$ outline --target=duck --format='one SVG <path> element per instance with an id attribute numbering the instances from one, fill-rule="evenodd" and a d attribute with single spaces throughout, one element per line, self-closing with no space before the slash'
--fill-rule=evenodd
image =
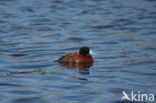
<path id="1" fill-rule="evenodd" d="M 95 53 L 88 48 L 90 47 L 84 46 L 80 48 L 79 53 L 70 53 L 66 55 L 59 58 L 58 61 L 61 63 L 92 63 L 93 61 L 93 57 L 89 54 L 93 54 Z"/>

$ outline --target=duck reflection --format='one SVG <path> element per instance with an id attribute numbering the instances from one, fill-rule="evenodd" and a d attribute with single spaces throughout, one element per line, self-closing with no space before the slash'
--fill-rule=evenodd
<path id="1" fill-rule="evenodd" d="M 80 63 L 66 62 L 60 62 L 62 65 L 63 66 L 66 68 L 71 69 L 79 68 L 83 69 L 84 68 L 88 68 L 94 65 L 93 64 L 92 62 L 84 63 Z"/>
<path id="2" fill-rule="evenodd" d="M 76 63 L 62 62 L 63 63 L 60 62 L 62 66 L 68 69 L 79 69 L 79 74 L 86 75 L 91 74 L 89 73 L 89 69 L 92 65 L 93 67 L 93 62 L 85 63 Z"/>
<path id="3" fill-rule="evenodd" d="M 89 69 L 90 68 L 85 68 L 83 69 L 79 69 L 79 74 L 86 75 L 90 74 Z"/>

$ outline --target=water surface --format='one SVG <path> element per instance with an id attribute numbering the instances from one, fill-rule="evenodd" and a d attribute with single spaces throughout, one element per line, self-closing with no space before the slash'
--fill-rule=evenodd
<path id="1" fill-rule="evenodd" d="M 156 4 L 155 0 L 75 0 L 0 0 L 0 102 L 3 103 L 121 103 L 122 91 L 129 93 L 133 91 L 137 93 L 139 91 L 142 93 L 152 93 L 156 95 L 156 17 Z M 94 60 L 93 66 L 86 68 L 68 69 L 57 62 L 58 58 L 70 52 L 78 52 L 81 46 L 88 46 L 98 54 L 93 56 Z"/>

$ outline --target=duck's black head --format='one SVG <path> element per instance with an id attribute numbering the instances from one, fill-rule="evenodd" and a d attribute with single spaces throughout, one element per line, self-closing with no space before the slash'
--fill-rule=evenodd
<path id="1" fill-rule="evenodd" d="M 81 47 L 79 51 L 79 54 L 86 56 L 90 54 L 89 53 L 90 49 L 86 46 L 82 47 Z"/>

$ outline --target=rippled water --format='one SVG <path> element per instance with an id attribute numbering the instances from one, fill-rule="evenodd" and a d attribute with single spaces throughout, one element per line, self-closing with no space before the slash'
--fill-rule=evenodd
<path id="1" fill-rule="evenodd" d="M 0 102 L 3 103 L 121 103 L 122 91 L 129 93 L 132 91 L 136 92 L 140 91 L 142 93 L 152 93 L 156 95 L 156 0 L 0 0 Z M 63 66 L 56 61 L 59 57 L 71 52 L 78 52 L 80 47 L 85 45 L 88 46 L 98 54 L 94 56 L 94 64 L 89 68 L 69 69 Z"/>

